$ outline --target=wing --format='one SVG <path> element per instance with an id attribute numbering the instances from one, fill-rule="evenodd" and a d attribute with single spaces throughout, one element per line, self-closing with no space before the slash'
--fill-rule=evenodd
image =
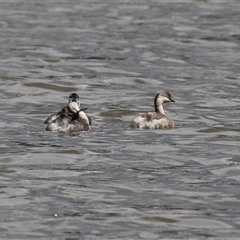
<path id="1" fill-rule="evenodd" d="M 89 125 L 93 124 L 92 123 L 92 119 L 87 115 L 89 121 Z"/>
<path id="2" fill-rule="evenodd" d="M 44 124 L 48 124 L 54 121 L 55 119 L 56 121 L 56 119 L 59 115 L 64 114 L 67 112 L 67 107 L 63 107 L 65 108 L 61 108 L 63 109 L 59 111 L 59 112 L 51 114 L 44 122 Z"/>
<path id="3" fill-rule="evenodd" d="M 58 114 L 59 113 L 54 113 L 50 115 L 44 122 L 44 124 L 48 124 L 55 120 L 57 118 Z"/>
<path id="4" fill-rule="evenodd" d="M 147 112 L 149 113 L 145 113 L 141 116 L 144 118 L 148 121 L 157 120 L 161 119 L 162 118 L 166 117 L 166 116 L 160 113 L 156 112 Z"/>
<path id="5" fill-rule="evenodd" d="M 143 114 L 145 119 L 147 120 L 146 127 L 152 129 L 169 129 L 174 128 L 175 125 L 173 121 L 167 117 L 167 116 L 157 112 L 149 112 L 145 114 Z"/>

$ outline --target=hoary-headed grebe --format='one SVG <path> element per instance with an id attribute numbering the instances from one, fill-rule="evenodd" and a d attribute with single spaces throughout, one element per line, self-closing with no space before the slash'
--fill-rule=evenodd
<path id="1" fill-rule="evenodd" d="M 57 113 L 50 115 L 44 123 L 47 124 L 46 130 L 49 131 L 73 132 L 86 131 L 90 129 L 91 122 L 91 118 L 83 111 L 86 109 L 80 109 L 80 102 L 79 97 L 76 93 L 72 93 L 69 97 L 69 100 L 67 106 L 65 106 L 62 110 Z"/>
<path id="2" fill-rule="evenodd" d="M 169 119 L 165 114 L 163 107 L 163 104 L 167 102 L 176 102 L 171 96 L 169 92 L 164 91 L 156 94 L 154 101 L 155 111 L 156 112 L 148 112 L 134 118 L 131 123 L 130 126 L 134 128 L 151 129 L 170 129 L 175 127 L 173 120 Z"/>
<path id="3" fill-rule="evenodd" d="M 66 105 L 63 109 L 56 113 L 51 114 L 45 121 L 44 124 L 48 124 L 52 122 L 59 115 L 63 113 L 70 113 L 67 108 L 67 107 Z M 80 99 L 78 95 L 79 94 L 73 93 L 71 94 L 70 94 L 69 98 L 68 103 L 75 102 L 79 105 L 80 108 Z"/>

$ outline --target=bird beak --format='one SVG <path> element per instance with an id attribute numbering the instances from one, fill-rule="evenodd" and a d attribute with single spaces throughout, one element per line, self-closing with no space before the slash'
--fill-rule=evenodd
<path id="1" fill-rule="evenodd" d="M 82 108 L 84 109 L 80 109 L 78 112 L 87 110 L 89 108 Z"/>

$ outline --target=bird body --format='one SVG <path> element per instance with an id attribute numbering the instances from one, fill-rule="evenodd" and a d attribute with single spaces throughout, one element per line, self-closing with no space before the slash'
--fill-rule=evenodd
<path id="1" fill-rule="evenodd" d="M 67 106 L 65 106 L 62 110 L 57 113 L 52 114 L 46 119 L 44 123 L 47 124 L 46 130 L 49 131 L 73 132 L 88 131 L 90 128 L 91 122 L 91 118 L 83 111 L 87 109 L 86 108 L 81 110 L 80 105 L 79 96 L 74 93 L 69 96 L 69 100 Z"/>
<path id="2" fill-rule="evenodd" d="M 131 121 L 130 126 L 134 128 L 149 129 L 170 129 L 175 127 L 174 121 L 169 118 L 166 116 L 163 108 L 163 104 L 167 102 L 175 102 L 175 101 L 168 92 L 164 91 L 164 92 L 159 93 L 155 96 L 154 103 L 155 111 L 153 112 L 148 112 L 136 117 Z"/>

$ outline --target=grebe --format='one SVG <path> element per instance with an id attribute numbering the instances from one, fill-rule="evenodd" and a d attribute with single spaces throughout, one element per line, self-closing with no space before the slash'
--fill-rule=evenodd
<path id="1" fill-rule="evenodd" d="M 155 111 L 156 112 L 148 112 L 134 118 L 131 123 L 130 126 L 134 128 L 151 129 L 170 129 L 175 127 L 173 120 L 169 119 L 165 114 L 163 107 L 163 104 L 167 102 L 176 102 L 171 96 L 169 92 L 164 91 L 156 94 L 154 101 Z"/>
<path id="2" fill-rule="evenodd" d="M 49 131 L 54 131 L 73 132 L 86 131 L 90 129 L 91 122 L 91 118 L 83 111 L 87 109 L 88 108 L 82 109 L 80 109 L 80 102 L 79 97 L 76 93 L 72 93 L 69 97 L 69 100 L 67 106 L 65 106 L 62 110 L 57 113 L 52 114 L 48 117 L 44 123 L 47 124 L 46 130 Z"/>
<path id="3" fill-rule="evenodd" d="M 66 105 L 63 109 L 56 113 L 51 114 L 44 122 L 44 124 L 48 124 L 50 123 L 60 115 L 60 114 L 65 113 L 69 113 L 67 106 Z M 78 103 L 78 104 L 80 108 L 80 99 L 78 95 L 79 94 L 73 93 L 71 94 L 70 94 L 68 102 L 68 104 L 72 102 L 74 102 Z M 71 111 L 70 113 L 72 114 Z"/>

